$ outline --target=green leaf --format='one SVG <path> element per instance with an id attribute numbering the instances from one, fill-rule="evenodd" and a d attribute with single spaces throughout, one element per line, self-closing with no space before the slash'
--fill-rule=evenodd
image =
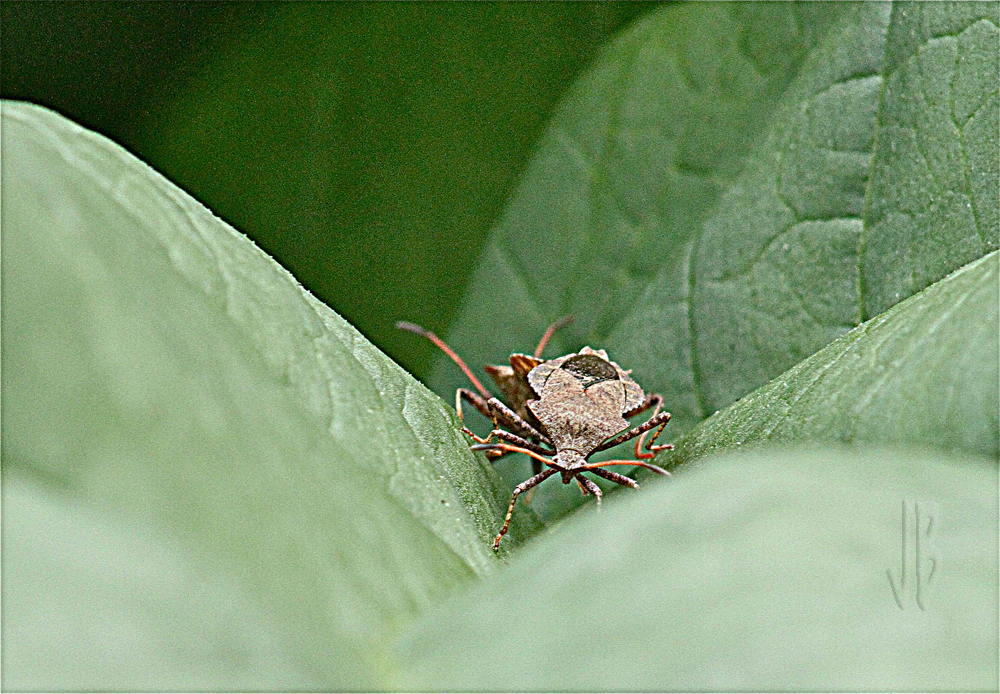
<path id="1" fill-rule="evenodd" d="M 507 501 L 501 480 L 483 459 L 472 456 L 449 410 L 236 231 L 121 148 L 39 107 L 3 103 L 3 365 L 4 585 L 17 591 L 4 604 L 4 685 L 32 689 L 132 689 L 174 687 L 181 689 L 348 688 L 384 686 L 386 639 L 399 625 L 456 587 L 500 564 L 489 546 Z M 218 665 L 193 663 L 198 642 L 226 630 L 227 619 L 237 627 L 242 642 L 220 640 Z M 138 595 L 124 569 L 150 560 L 149 572 L 174 576 Z M 206 592 L 218 591 L 237 607 L 218 613 L 193 610 Z M 114 659 L 133 628 L 143 643 L 127 667 Z M 163 605 L 183 590 L 191 582 L 193 595 L 165 618 Z M 81 640 L 97 660 L 77 670 Z M 531 514 L 520 514 L 518 536 L 531 526 Z M 33 547 L 60 544 L 48 560 Z"/>
<path id="2" fill-rule="evenodd" d="M 999 253 L 995 252 L 963 268 L 845 335 L 761 388 L 706 421 L 676 441 L 677 451 L 659 461 L 672 467 L 701 459 L 720 450 L 763 443 L 800 443 L 807 440 L 845 443 L 917 445 L 1000 458 L 998 385 L 1000 378 L 1000 285 L 998 281 Z"/>
<path id="3" fill-rule="evenodd" d="M 668 436 L 677 435 L 796 364 L 875 314 L 998 246 L 997 86 L 997 3 L 961 3 L 908 6 L 898 3 L 693 3 L 667 6 L 640 21 L 611 45 L 565 99 L 484 253 L 448 342 L 471 363 L 502 363 L 510 352 L 530 349 L 549 320 L 571 312 L 577 322 L 556 338 L 550 355 L 587 344 L 604 348 L 648 390 L 662 392 L 674 417 Z M 442 358 L 432 380 L 441 393 L 460 383 L 458 370 Z M 520 478 L 527 472 L 524 461 L 501 468 L 505 477 Z M 932 161 L 933 181 L 917 156 L 919 147 Z"/>
<path id="4" fill-rule="evenodd" d="M 176 539 L 136 522 L 125 523 L 113 513 L 72 502 L 54 490 L 15 474 L 4 478 L 4 686 L 10 690 L 171 690 L 227 688 L 293 689 L 318 683 L 288 649 L 287 627 L 262 608 L 260 599 L 247 587 L 231 580 L 208 556 L 198 556 Z"/>
<path id="5" fill-rule="evenodd" d="M 886 52 L 884 89 L 879 106 L 879 131 L 867 200 L 861 262 L 863 314 L 867 319 L 981 255 L 984 248 L 996 249 L 1000 230 L 1000 157 L 1000 112 L 998 108 L 1000 11 L 998 3 L 907 4 L 894 12 Z"/>
<path id="6" fill-rule="evenodd" d="M 393 686 L 410 691 L 780 691 L 995 690 L 998 676 L 997 469 L 995 460 L 974 460 L 916 451 L 823 449 L 732 454 L 650 485 L 637 494 L 616 494 L 601 513 L 581 513 L 526 548 L 509 568 L 429 612 L 399 643 L 405 667 Z M 904 541 L 906 581 L 900 575 Z"/>

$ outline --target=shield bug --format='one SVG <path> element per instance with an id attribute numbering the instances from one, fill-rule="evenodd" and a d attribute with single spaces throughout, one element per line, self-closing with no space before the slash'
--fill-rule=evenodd
<path id="1" fill-rule="evenodd" d="M 498 429 L 472 448 L 497 453 L 519 452 L 531 457 L 546 468 L 515 487 L 503 525 L 494 542 L 495 551 L 507 531 L 518 496 L 559 472 L 564 485 L 576 480 L 584 495 L 593 494 L 599 504 L 602 496 L 600 488 L 581 473 L 587 472 L 624 486 L 638 489 L 638 484 L 630 478 L 603 468 L 619 465 L 643 466 L 663 475 L 670 475 L 666 470 L 645 461 L 654 457 L 657 451 L 673 449 L 671 444 L 655 445 L 655 441 L 671 418 L 670 412 L 659 412 L 664 399 L 658 393 L 646 395 L 630 374 L 610 359 L 605 351 L 584 347 L 581 351 L 538 364 L 528 373 L 527 380 L 537 398 L 527 402 L 526 406 L 540 424 L 533 440 Z M 589 462 L 589 456 L 635 438 L 634 459 Z M 626 419 L 654 407 L 653 415 L 641 425 L 631 429 Z M 653 435 L 643 450 L 646 434 L 655 429 Z M 504 443 L 489 443 L 494 436 Z"/>
<path id="2" fill-rule="evenodd" d="M 673 445 L 655 445 L 655 441 L 671 418 L 670 412 L 661 412 L 663 397 L 654 393 L 646 394 L 624 369 L 610 359 L 605 351 L 585 347 L 578 352 L 547 361 L 540 358 L 544 346 L 555 330 L 569 323 L 571 318 L 567 317 L 549 326 L 532 356 L 511 354 L 510 366 L 487 366 L 485 370 L 498 385 L 509 406 L 490 395 L 459 356 L 433 333 L 411 323 L 399 322 L 397 327 L 426 337 L 448 355 L 463 371 L 480 393 L 460 387 L 456 392 L 456 410 L 461 420 L 463 399 L 494 422 L 494 430 L 484 439 L 463 426 L 463 431 L 478 443 L 471 448 L 484 451 L 491 460 L 510 453 L 523 453 L 532 459 L 534 476 L 515 487 L 502 528 L 493 543 L 496 550 L 507 531 L 518 496 L 531 489 L 558 472 L 564 484 L 576 481 L 584 495 L 593 495 L 599 506 L 603 493 L 599 486 L 581 473 L 588 472 L 621 485 L 639 489 L 635 480 L 603 468 L 618 465 L 646 467 L 661 475 L 670 475 L 666 470 L 645 461 L 654 457 L 659 450 L 671 450 Z M 589 462 L 589 456 L 636 438 L 634 449 L 635 459 Z M 650 409 L 654 409 L 653 415 L 641 425 L 630 429 L 627 419 Z M 646 434 L 655 429 L 652 438 L 645 444 Z M 490 443 L 499 438 L 503 443 Z"/>

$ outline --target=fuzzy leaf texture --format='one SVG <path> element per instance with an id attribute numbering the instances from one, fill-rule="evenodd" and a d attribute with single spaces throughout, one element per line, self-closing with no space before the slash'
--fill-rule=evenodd
<path id="1" fill-rule="evenodd" d="M 700 460 L 723 450 L 766 443 L 793 444 L 807 440 L 833 443 L 918 445 L 954 452 L 983 455 L 994 460 L 1000 458 L 1000 283 L 998 279 L 999 254 L 995 252 L 961 269 L 845 335 L 769 383 L 680 437 L 675 452 L 660 461 L 673 467 Z"/>
<path id="2" fill-rule="evenodd" d="M 3 103 L 3 366 L 4 686 L 13 689 L 135 689 L 380 688 L 386 675 L 385 642 L 395 628 L 437 598 L 498 564 L 490 544 L 507 499 L 501 480 L 485 461 L 472 455 L 447 408 L 243 237 L 169 182 L 114 144 L 42 108 Z M 216 595 L 223 606 L 200 609 Z"/>
<path id="3" fill-rule="evenodd" d="M 401 690 L 486 691 L 992 691 L 997 687 L 997 469 L 995 461 L 900 450 L 825 449 L 737 452 L 648 485 L 638 494 L 614 494 L 600 514 L 586 510 L 527 547 L 514 565 L 428 613 L 398 646 L 405 665 L 395 685 Z"/>

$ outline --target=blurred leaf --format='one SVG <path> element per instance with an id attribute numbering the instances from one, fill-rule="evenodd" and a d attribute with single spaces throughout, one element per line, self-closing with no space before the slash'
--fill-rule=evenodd
<path id="1" fill-rule="evenodd" d="M 956 272 L 845 335 L 777 378 L 676 440 L 677 451 L 659 461 L 673 466 L 702 459 L 720 449 L 763 443 L 818 441 L 849 443 L 919 445 L 988 456 L 994 459 L 1000 458 L 998 385 L 1000 381 L 1000 290 L 998 283 L 998 252 L 994 252 Z"/>
<path id="2" fill-rule="evenodd" d="M 772 144 L 755 144 L 774 122 L 799 113 L 801 97 L 865 68 L 873 70 L 881 63 L 881 43 L 853 45 L 841 55 L 830 55 L 829 44 L 844 43 L 839 33 L 822 40 L 845 11 L 845 25 L 858 25 L 858 9 L 847 4 L 765 3 L 743 4 L 693 3 L 669 6 L 644 19 L 610 45 L 564 100 L 481 262 L 452 342 L 477 361 L 496 361 L 534 341 L 551 317 L 573 312 L 577 322 L 557 337 L 553 354 L 585 342 L 598 342 L 630 366 L 640 366 L 640 382 L 668 392 L 676 424 L 687 428 L 703 416 L 696 402 L 690 358 L 692 339 L 688 331 L 689 260 L 724 194 L 744 180 L 748 156 L 770 161 Z M 844 126 L 864 141 L 872 139 L 874 109 L 865 115 L 850 113 Z M 758 195 L 774 195 L 772 181 Z M 874 99 L 878 90 L 869 85 L 863 92 Z M 729 238 L 719 233 L 711 248 Z M 743 216 L 762 206 L 743 209 Z M 749 232 L 741 229 L 735 241 Z"/>
<path id="3" fill-rule="evenodd" d="M 0 98 L 22 100 L 49 107 L 81 125 L 102 134 L 144 159 L 144 141 L 136 136 L 145 118 L 174 106 L 178 85 L 187 86 L 202 75 L 204 64 L 228 37 L 245 33 L 250 26 L 258 26 L 268 7 L 263 3 L 156 3 L 126 2 L 107 4 L 61 2 L 56 4 L 11 0 L 0 3 L 0 26 L 5 27 L 0 52 L 3 73 Z"/>
<path id="4" fill-rule="evenodd" d="M 146 159 L 260 244 L 307 287 L 403 365 L 413 370 L 428 364 L 433 348 L 393 329 L 396 321 L 405 318 L 441 332 L 453 318 L 474 259 L 559 95 L 595 50 L 617 27 L 655 4 L 614 3 L 269 3 L 267 15 L 244 32 L 219 42 L 212 60 L 200 64 L 199 76 L 172 95 L 172 108 L 151 114 L 143 126 Z"/>
<path id="5" fill-rule="evenodd" d="M 504 485 L 488 464 L 470 454 L 448 409 L 230 227 L 119 148 L 39 108 L 3 105 L 4 525 L 4 685 L 21 688 L 773 689 L 994 688 L 997 675 L 997 255 L 978 260 L 997 247 L 996 5 L 783 4 L 670 5 L 611 44 L 567 98 L 480 263 L 454 343 L 474 363 L 503 361 L 512 350 L 530 350 L 548 320 L 573 311 L 578 324 L 555 339 L 552 353 L 587 342 L 605 347 L 649 389 L 664 391 L 679 433 L 806 357 L 814 356 L 679 441 L 678 463 L 724 447 L 774 440 L 905 441 L 992 456 L 976 461 L 937 451 L 757 451 L 680 469 L 673 481 L 614 495 L 599 518 L 586 508 L 540 537 L 503 573 L 488 547 L 506 503 Z M 337 118 L 353 108 L 339 82 L 353 70 L 333 39 L 298 18 L 284 37 L 317 61 L 299 81 L 263 70 L 249 51 L 235 62 L 231 97 L 268 78 L 268 98 L 221 113 L 182 103 L 173 146 L 198 150 L 206 132 L 245 117 L 289 160 L 244 157 L 259 141 L 247 138 L 229 166 L 214 160 L 220 186 L 264 171 L 287 183 L 247 200 L 248 214 L 301 220 L 287 230 L 363 228 L 361 210 L 407 197 L 368 169 L 359 184 L 330 173 L 342 151 L 301 135 L 337 131 Z M 350 276 L 367 320 L 384 321 L 393 285 L 365 264 L 375 255 L 411 301 L 447 310 L 449 297 L 411 290 L 437 245 L 407 247 L 420 233 L 383 247 L 350 241 L 326 270 Z M 923 609 L 914 603 L 915 576 L 898 593 L 900 505 L 934 519 L 916 528 L 925 552 Z M 411 114 L 417 96 L 387 114 L 379 128 L 412 127 L 429 141 L 442 134 Z M 379 192 L 327 217 L 327 189 L 358 184 Z M 548 519 L 580 502 L 560 484 L 547 484 L 535 502 Z M 302 131 L 272 127 L 285 106 L 319 117 Z M 539 528 L 528 507 L 519 507 L 509 548 Z M 971 260 L 968 267 L 844 336 L 849 329 Z M 378 155 L 441 172 L 420 148 L 397 152 Z M 300 155 L 314 163 L 318 178 L 303 183 L 288 162 Z M 377 29 L 354 55 L 393 52 Z M 311 98 L 333 100 L 341 111 L 313 108 Z M 387 643 L 412 627 L 394 653 Z M 338 9 L 357 19 L 366 8 Z"/>
<path id="6" fill-rule="evenodd" d="M 470 453 L 449 410 L 237 232 L 148 167 L 110 142 L 36 106 L 3 103 L 3 437 L 5 585 L 20 591 L 4 604 L 4 652 L 4 685 L 35 689 L 140 689 L 160 680 L 180 689 L 255 689 L 280 680 L 284 689 L 379 687 L 385 675 L 385 639 L 398 625 L 455 587 L 499 564 L 489 546 L 507 501 L 502 483 L 486 462 Z M 187 614 L 184 602 L 165 620 L 162 603 L 180 590 L 176 581 L 197 582 L 241 604 L 232 614 Z M 214 666 L 189 662 L 198 639 L 227 630 L 225 619 L 235 621 L 240 636 Z M 77 671 L 79 641 L 92 642 L 94 656 L 111 658 L 133 628 L 144 644 L 135 652 L 156 662 L 95 662 Z M 173 577 L 143 597 L 120 568 L 148 560 Z M 32 545 L 52 545 L 74 522 L 86 530 L 44 563 Z M 191 638 L 184 653 L 158 651 Z M 271 661 L 297 670 L 265 672 Z"/>
<path id="7" fill-rule="evenodd" d="M 674 419 L 669 429 L 674 436 L 768 381 L 865 320 L 962 265 L 997 248 L 997 138 L 996 3 L 940 3 L 915 8 L 891 3 L 697 3 L 668 6 L 643 19 L 607 48 L 563 102 L 502 221 L 493 232 L 448 342 L 471 363 L 502 363 L 510 352 L 529 348 L 550 320 L 570 312 L 578 320 L 555 340 L 551 355 L 587 344 L 604 348 L 648 390 L 663 392 Z M 899 188 L 898 181 L 913 179 L 914 159 L 891 155 L 905 138 L 910 153 L 919 145 L 948 175 L 937 174 L 935 186 Z M 450 392 L 462 375 L 442 357 L 433 382 L 440 392 Z M 952 103 L 958 130 L 940 107 L 932 113 L 910 103 L 917 88 L 940 104 Z M 517 460 L 500 469 L 505 478 L 522 479 L 528 463 Z"/>
<path id="8" fill-rule="evenodd" d="M 425 615 L 399 644 L 405 667 L 393 686 L 407 691 L 815 691 L 993 690 L 997 686 L 997 461 L 954 458 L 917 451 L 889 450 L 863 452 L 828 449 L 733 454 L 651 485 L 638 494 L 617 494 L 601 514 L 581 513 L 526 548 L 510 567 Z M 900 584 L 901 541 L 906 539 L 906 581 Z M 908 518 L 904 536 L 901 517 L 904 507 Z M 897 605 L 890 574 L 900 595 Z M 921 515 L 914 525 L 914 504 Z"/>
<path id="9" fill-rule="evenodd" d="M 4 546 L 4 685 L 6 690 L 139 690 L 152 691 L 225 688 L 300 689 L 307 682 L 316 683 L 288 649 L 287 629 L 250 590 L 213 565 L 211 557 L 192 553 L 183 543 L 134 522 L 125 523 L 112 513 L 68 501 L 63 495 L 17 476 L 3 481 Z"/>

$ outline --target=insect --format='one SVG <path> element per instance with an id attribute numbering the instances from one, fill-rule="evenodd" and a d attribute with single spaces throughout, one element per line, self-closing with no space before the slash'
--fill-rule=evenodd
<path id="1" fill-rule="evenodd" d="M 538 397 L 526 404 L 541 425 L 534 437 L 539 443 L 498 428 L 472 449 L 524 453 L 547 467 L 514 489 L 503 525 L 493 544 L 496 551 L 507 531 L 518 496 L 558 472 L 564 484 L 576 481 L 584 494 L 593 494 L 599 505 L 602 495 L 600 488 L 581 473 L 588 472 L 621 485 L 637 489 L 639 485 L 630 478 L 603 468 L 619 465 L 643 466 L 663 475 L 670 475 L 666 470 L 644 461 L 653 458 L 658 451 L 673 449 L 672 444 L 655 445 L 655 441 L 671 418 L 670 412 L 660 412 L 663 400 L 659 394 L 645 395 L 639 385 L 617 364 L 611 361 L 605 351 L 585 347 L 579 352 L 545 362 L 532 369 L 528 375 L 529 384 Z M 610 460 L 591 463 L 588 459 L 593 454 L 635 438 L 635 460 Z M 655 408 L 652 416 L 641 425 L 628 430 L 628 418 L 651 408 Z M 646 434 L 655 429 L 652 437 L 642 450 Z M 494 436 L 506 443 L 489 443 Z M 521 422 L 522 430 L 528 422 Z"/>
<path id="2" fill-rule="evenodd" d="M 646 395 L 630 374 L 610 359 L 605 351 L 585 347 L 578 352 L 547 361 L 538 358 L 545 343 L 555 329 L 566 324 L 565 318 L 547 330 L 533 358 L 512 354 L 510 372 L 503 370 L 501 378 L 488 371 L 514 406 L 531 416 L 522 416 L 488 394 L 457 355 L 433 334 L 411 324 L 398 325 L 429 338 L 457 363 L 485 397 L 485 402 L 466 388 L 456 391 L 456 409 L 461 418 L 461 400 L 465 399 L 494 420 L 494 430 L 484 439 L 463 428 L 477 443 L 471 448 L 483 451 L 493 459 L 509 453 L 522 453 L 533 459 L 534 475 L 515 487 L 502 528 L 495 539 L 493 547 L 496 551 L 508 529 L 518 496 L 559 472 L 564 485 L 576 481 L 584 495 L 593 495 L 599 506 L 603 494 L 599 486 L 581 473 L 588 472 L 621 485 L 637 489 L 639 485 L 630 478 L 603 468 L 619 465 L 646 467 L 661 475 L 670 475 L 666 470 L 645 461 L 654 457 L 658 451 L 673 449 L 672 444 L 655 445 L 655 441 L 671 418 L 670 412 L 661 412 L 663 397 L 654 393 Z M 589 456 L 635 438 L 634 459 L 589 462 Z M 653 415 L 641 425 L 631 429 L 626 418 L 642 413 L 654 407 Z M 655 429 L 651 439 L 645 444 L 646 434 Z M 490 443 L 495 437 L 503 443 Z M 500 429 L 501 423 L 512 431 Z"/>

